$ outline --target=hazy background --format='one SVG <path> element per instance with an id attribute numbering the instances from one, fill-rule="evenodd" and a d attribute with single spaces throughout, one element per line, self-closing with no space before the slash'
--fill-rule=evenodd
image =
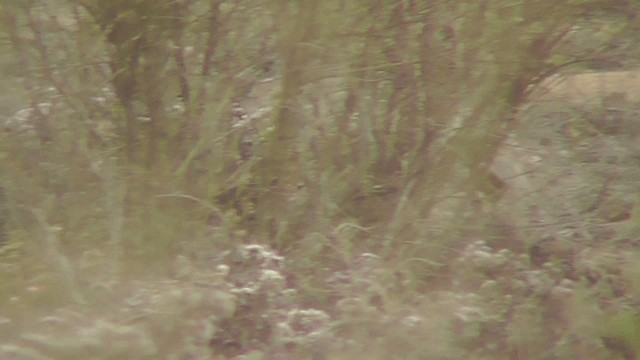
<path id="1" fill-rule="evenodd" d="M 613 80 L 604 75 L 572 86 L 573 73 L 632 71 L 638 60 L 639 5 L 631 1 L 510 1 L 170 0 L 1 0 L 0 70 L 4 91 L 0 92 L 0 182 L 3 190 L 0 205 L 0 355 L 14 359 L 580 359 L 636 359 L 640 346 L 638 250 L 638 182 L 640 178 L 640 122 L 632 88 L 605 91 Z M 562 97 L 584 91 L 575 103 Z"/>

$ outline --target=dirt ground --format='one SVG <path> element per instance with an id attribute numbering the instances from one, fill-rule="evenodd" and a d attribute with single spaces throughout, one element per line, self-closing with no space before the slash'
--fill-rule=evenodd
<path id="1" fill-rule="evenodd" d="M 634 208 L 639 196 L 640 170 L 640 106 L 621 92 L 596 93 L 606 87 L 590 90 L 582 84 L 567 82 L 563 83 L 561 92 L 536 98 L 522 110 L 519 127 L 504 145 L 494 163 L 497 175 L 508 184 L 508 191 L 499 203 L 496 222 L 503 227 L 509 227 L 531 249 L 546 249 L 539 260 L 542 264 L 551 257 L 569 257 L 573 263 L 584 252 L 599 248 L 630 247 L 640 237 L 638 215 Z M 616 82 L 611 84 L 621 87 L 624 83 Z M 568 93 L 570 98 L 559 96 Z M 582 97 L 576 96 L 585 90 Z"/>

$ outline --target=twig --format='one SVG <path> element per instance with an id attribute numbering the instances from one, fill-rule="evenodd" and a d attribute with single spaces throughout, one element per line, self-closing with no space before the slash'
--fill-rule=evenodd
<path id="1" fill-rule="evenodd" d="M 60 250 L 58 244 L 58 235 L 61 229 L 61 228 L 49 225 L 40 209 L 31 209 L 34 215 L 39 224 L 42 228 L 45 234 L 44 241 L 45 250 L 48 258 L 53 262 L 53 264 L 62 275 L 70 292 L 71 297 L 76 303 L 85 304 L 86 300 L 80 290 L 76 276 L 69 260 Z"/>

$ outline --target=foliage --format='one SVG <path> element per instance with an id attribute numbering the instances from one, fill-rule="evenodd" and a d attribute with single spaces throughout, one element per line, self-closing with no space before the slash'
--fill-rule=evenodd
<path id="1" fill-rule="evenodd" d="M 13 295 L 1 300 L 0 336 L 0 354 L 26 359 L 53 358 L 182 358 L 323 358 L 358 357 L 374 350 L 379 358 L 607 358 L 632 354 L 637 324 L 626 308 L 636 300 L 617 293 L 611 282 L 633 279 L 601 252 L 588 253 L 581 247 L 548 246 L 542 234 L 525 231 L 493 239 L 491 219 L 502 211 L 521 216 L 540 202 L 513 202 L 505 185 L 512 179 L 496 174 L 494 165 L 515 133 L 525 125 L 523 113 L 539 85 L 553 74 L 588 64 L 620 64 L 609 57 L 614 38 L 636 31 L 632 21 L 618 21 L 626 5 L 587 1 L 399 1 L 387 3 L 361 1 L 151 0 L 2 2 L 2 64 L 5 88 L 17 88 L 0 97 L 0 109 L 8 115 L 0 146 L 3 198 L 0 208 L 0 266 L 0 292 Z M 616 313 L 603 334 L 582 323 Z M 628 202 L 616 202 L 616 216 L 603 216 L 609 222 L 631 217 Z M 537 218 L 512 220 L 506 226 L 525 228 Z M 574 133 L 585 121 L 572 119 L 565 130 Z M 633 258 L 625 246 L 610 251 Z M 596 126 L 588 126 L 590 138 L 601 135 Z"/>

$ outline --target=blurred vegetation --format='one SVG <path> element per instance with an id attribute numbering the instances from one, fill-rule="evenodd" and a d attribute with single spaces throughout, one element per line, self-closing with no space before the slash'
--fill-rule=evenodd
<path id="1" fill-rule="evenodd" d="M 632 265 L 638 251 L 614 240 L 567 246 L 528 230 L 536 216 L 493 226 L 509 182 L 491 168 L 511 137 L 529 123 L 521 110 L 529 108 L 539 84 L 557 73 L 632 67 L 637 62 L 638 4 L 626 1 L 421 1 L 217 0 L 3 0 L 0 4 L 0 67 L 5 90 L 0 96 L 5 132 L 0 135 L 0 247 L 0 354 L 16 359 L 184 359 L 336 359 L 345 358 L 416 359 L 636 359 L 638 352 L 638 274 Z M 587 209 L 609 222 L 638 221 L 634 193 L 626 192 L 630 201 L 607 201 L 608 209 Z M 597 129 L 566 141 L 588 141 L 601 132 Z M 574 112 L 568 126 L 583 129 Z M 515 206 L 499 212 L 523 215 Z M 554 117 L 568 114 L 545 107 Z M 546 199 L 525 204 L 532 210 Z"/>

